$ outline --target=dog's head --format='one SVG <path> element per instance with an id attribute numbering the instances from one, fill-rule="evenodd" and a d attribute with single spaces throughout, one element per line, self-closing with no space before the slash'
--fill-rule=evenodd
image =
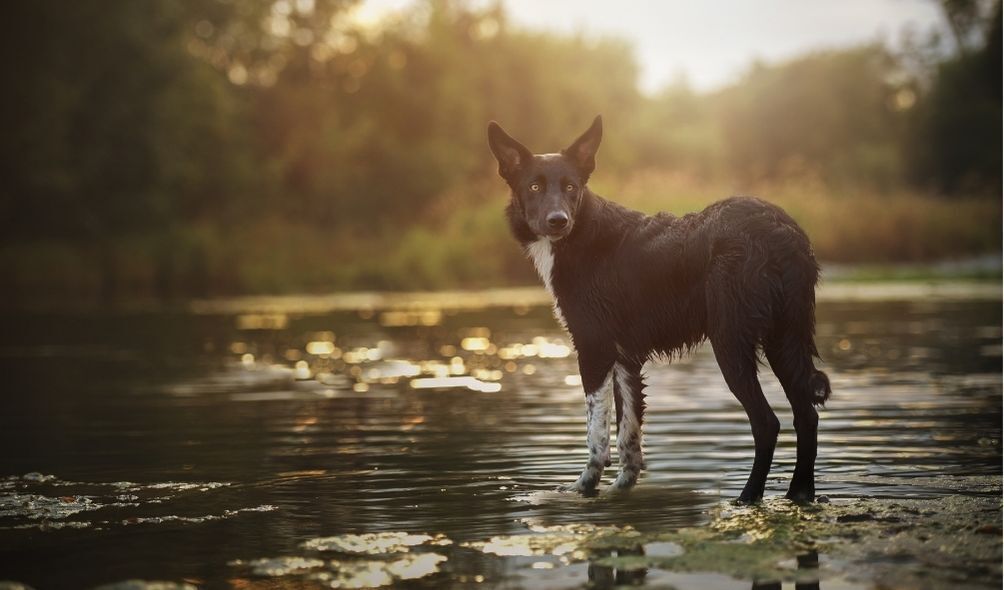
<path id="1" fill-rule="evenodd" d="M 602 136 L 602 117 L 597 116 L 588 130 L 560 153 L 534 155 L 522 144 L 510 136 L 493 120 L 488 126 L 488 138 L 490 147 L 499 164 L 499 173 L 512 189 L 512 206 L 535 235 L 557 241 L 567 236 L 572 230 L 587 181 L 595 166 L 595 158 Z"/>

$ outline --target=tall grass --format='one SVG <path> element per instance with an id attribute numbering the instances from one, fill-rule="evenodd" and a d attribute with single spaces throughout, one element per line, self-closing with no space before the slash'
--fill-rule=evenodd
<path id="1" fill-rule="evenodd" d="M 321 232 L 314 224 L 268 219 L 237 227 L 193 226 L 155 235 L 124 237 L 108 243 L 104 252 L 69 242 L 47 241 L 0 246 L 0 274 L 9 283 L 8 298 L 67 297 L 95 298 L 107 287 L 105 273 L 109 264 L 114 270 L 114 288 L 122 295 L 156 297 L 378 289 L 484 288 L 534 282 L 533 270 L 509 234 L 503 212 L 507 198 L 505 186 L 494 177 L 441 197 L 432 207 L 417 213 L 408 229 L 380 229 L 380 219 L 356 220 Z M 1001 200 L 981 198 L 945 199 L 903 191 L 886 193 L 835 189 L 809 179 L 749 187 L 703 182 L 682 175 L 642 173 L 621 179 L 597 177 L 593 189 L 602 195 L 645 212 L 667 211 L 679 215 L 698 210 L 723 197 L 738 194 L 758 196 L 784 207 L 808 232 L 820 261 L 869 265 L 940 260 L 1001 253 Z"/>
<path id="2" fill-rule="evenodd" d="M 884 192 L 854 188 L 841 189 L 807 178 L 780 183 L 745 186 L 699 182 L 684 176 L 644 172 L 621 182 L 604 182 L 595 189 L 602 194 L 609 194 L 623 204 L 646 212 L 667 211 L 680 215 L 698 210 L 726 196 L 741 195 L 757 196 L 783 207 L 810 234 L 818 259 L 828 262 L 861 263 L 923 262 L 1001 252 L 1001 200 L 980 197 L 947 199 L 904 190 Z"/>

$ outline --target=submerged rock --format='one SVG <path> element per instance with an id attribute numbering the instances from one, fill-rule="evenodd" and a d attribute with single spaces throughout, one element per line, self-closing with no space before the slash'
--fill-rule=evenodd
<path id="1" fill-rule="evenodd" d="M 250 567 L 253 575 L 265 577 L 277 577 L 303 573 L 325 566 L 325 561 L 318 559 L 292 556 L 292 557 L 261 558 L 246 562 L 239 560 L 232 562 L 228 565 Z"/>
<path id="2" fill-rule="evenodd" d="M 169 581 L 148 581 L 136 579 L 107 584 L 96 587 L 92 590 L 197 590 L 196 586 L 186 583 L 181 583 Z"/>
<path id="3" fill-rule="evenodd" d="M 81 512 L 95 510 L 103 506 L 95 502 L 88 496 L 65 496 L 51 497 L 39 494 L 0 493 L 0 517 L 19 517 L 34 520 L 56 520 L 63 519 Z"/>
<path id="4" fill-rule="evenodd" d="M 314 574 L 310 577 L 321 582 L 331 588 L 367 588 L 393 585 L 400 581 L 415 580 L 440 572 L 440 563 L 447 561 L 445 556 L 435 553 L 422 553 L 420 554 L 403 554 L 387 560 L 365 560 L 331 561 L 333 571 Z"/>
<path id="5" fill-rule="evenodd" d="M 31 472 L 22 476 L 22 480 L 28 482 L 39 483 L 43 483 L 50 482 L 56 479 L 56 477 L 52 475 L 45 475 L 38 472 Z"/>
<path id="6" fill-rule="evenodd" d="M 296 583 L 288 587 L 300 587 L 305 581 L 331 588 L 372 588 L 395 585 L 406 580 L 416 580 L 440 572 L 440 564 L 447 561 L 447 556 L 430 551 L 430 547 L 452 546 L 452 540 L 441 534 L 432 535 L 423 533 L 391 532 L 369 533 L 353 533 L 309 539 L 300 545 L 308 552 L 337 555 L 336 559 L 323 559 L 319 556 L 286 556 L 232 561 L 228 565 L 247 571 L 251 576 L 293 579 Z"/>
<path id="7" fill-rule="evenodd" d="M 306 549 L 316 551 L 327 551 L 351 554 L 375 554 L 406 553 L 413 547 L 421 545 L 447 545 L 453 543 L 443 535 L 432 536 L 425 534 L 412 534 L 401 532 L 382 532 L 380 533 L 348 534 L 310 539 L 301 545 Z"/>
<path id="8" fill-rule="evenodd" d="M 464 542 L 461 546 L 478 550 L 484 553 L 503 557 L 526 556 L 553 556 L 561 558 L 564 563 L 586 560 L 593 552 L 603 549 L 613 549 L 628 545 L 633 546 L 640 543 L 641 534 L 630 527 L 582 525 L 565 525 L 549 526 L 531 525 L 529 534 L 497 535 L 485 541 Z"/>

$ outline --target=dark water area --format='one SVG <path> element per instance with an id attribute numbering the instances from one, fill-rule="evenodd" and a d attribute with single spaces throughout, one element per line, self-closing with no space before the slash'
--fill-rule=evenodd
<path id="1" fill-rule="evenodd" d="M 647 367 L 646 470 L 638 488 L 625 496 L 585 498 L 552 490 L 574 479 L 585 461 L 583 400 L 570 343 L 545 306 L 453 307 L 442 305 L 332 311 L 261 306 L 257 309 L 4 314 L 0 348 L 0 580 L 15 580 L 37 588 L 85 588 L 132 579 L 163 580 L 205 588 L 379 587 L 602 588 L 623 584 L 686 588 L 748 588 L 762 582 L 727 569 L 698 572 L 604 567 L 581 542 L 605 532 L 658 533 L 708 525 L 712 509 L 739 494 L 752 460 L 752 441 L 746 416 L 726 387 L 707 346 L 691 357 Z M 835 393 L 820 417 L 816 491 L 838 505 L 869 499 L 907 502 L 1001 495 L 1001 301 L 949 300 L 824 300 L 818 307 L 818 344 Z M 795 442 L 785 397 L 767 367 L 760 380 L 783 425 L 766 496 L 783 497 L 794 464 Z M 868 588 L 873 584 L 847 577 L 821 553 L 818 588 Z M 649 554 L 678 552 L 672 543 L 648 543 Z"/>

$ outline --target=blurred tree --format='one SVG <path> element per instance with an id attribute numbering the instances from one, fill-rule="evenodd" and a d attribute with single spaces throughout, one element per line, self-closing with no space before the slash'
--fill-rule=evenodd
<path id="1" fill-rule="evenodd" d="M 902 78 L 896 61 L 884 47 L 875 45 L 849 50 L 817 53 L 777 66 L 756 65 L 738 85 L 725 90 L 716 97 L 727 156 L 733 170 L 747 180 L 778 179 L 808 175 L 833 183 L 867 184 L 888 188 L 901 178 L 900 139 L 904 124 L 903 111 L 912 106 L 915 95 Z"/>
<path id="2" fill-rule="evenodd" d="M 966 54 L 974 50 L 979 51 L 987 43 L 989 30 L 988 23 L 995 15 L 999 3 L 992 0 L 939 0 L 944 15 L 956 45 L 956 49 L 959 54 Z"/>
<path id="3" fill-rule="evenodd" d="M 187 21 L 175 3 L 164 1 L 139 7 L 129 1 L 113 3 L 19 3 L 15 20 L 22 24 L 14 38 L 4 37 L 19 50 L 4 53 L 20 82 L 3 94 L 9 108 L 2 109 L 7 132 L 0 141 L 8 181 L 1 189 L 13 236 L 20 230 L 89 237 L 163 225 L 167 221 L 224 215 L 228 209 L 225 197 L 242 189 L 232 184 L 248 164 L 240 120 L 241 108 L 221 81 L 183 51 Z M 58 210 L 64 214 L 38 224 L 41 214 Z"/>
<path id="4" fill-rule="evenodd" d="M 984 194 L 999 196 L 1002 186 L 1001 173 L 1002 149 L 1000 131 L 1002 124 L 1002 25 L 1001 2 L 996 2 L 989 17 L 979 20 L 978 2 L 945 2 L 948 18 L 960 41 L 957 55 L 938 64 L 930 91 L 923 96 L 914 117 L 906 151 L 910 158 L 912 180 L 924 186 L 928 186 L 944 194 Z M 982 39 L 982 47 L 968 50 L 961 39 Z"/>
<path id="5" fill-rule="evenodd" d="M 6 14 L 16 26 L 3 39 L 4 71 L 17 80 L 1 96 L 4 134 L 0 135 L 0 165 L 5 181 L 0 187 L 5 241 L 53 237 L 70 239 L 95 252 L 105 292 L 115 290 L 117 271 L 111 243 L 120 236 L 166 228 L 201 218 L 225 219 L 236 205 L 230 198 L 242 195 L 249 163 L 238 104 L 222 81 L 184 51 L 188 20 L 178 4 L 169 0 L 139 4 L 125 0 L 80 3 L 32 2 L 13 4 Z"/>
<path id="6" fill-rule="evenodd" d="M 8 81 L 0 98 L 0 230 L 0 249 L 45 242 L 72 253 L 58 259 L 97 267 L 105 292 L 115 291 L 119 274 L 160 291 L 206 292 L 223 284 L 240 288 L 247 275 L 278 277 L 315 273 L 330 252 L 292 253 L 291 235 L 303 236 L 301 249 L 332 247 L 316 236 L 341 235 L 340 247 L 363 256 L 373 243 L 386 250 L 434 242 L 434 230 L 397 244 L 398 237 L 419 225 L 449 227 L 457 236 L 488 229 L 486 178 L 495 174 L 484 140 L 485 123 L 496 118 L 535 151 L 560 150 L 600 112 L 610 125 L 601 154 L 605 177 L 622 179 L 647 169 L 678 172 L 703 182 L 737 179 L 745 184 L 809 176 L 833 187 L 901 188 L 906 181 L 956 195 L 1000 190 L 1001 20 L 999 1 L 989 12 L 987 0 L 947 0 L 943 5 L 959 50 L 950 57 L 930 39 L 900 57 L 878 45 L 815 53 L 782 64 L 753 66 L 741 82 L 714 93 L 695 93 L 682 79 L 654 97 L 640 95 L 631 47 L 623 41 L 524 30 L 510 24 L 500 3 L 424 0 L 376 24 L 361 17 L 357 0 L 84 0 L 72 3 L 12 2 L 6 13 L 11 30 L 0 41 L 0 61 Z M 443 244 L 426 272 L 429 285 L 450 272 L 471 274 Z M 371 268 L 340 273 L 370 284 L 393 284 Z M 445 217 L 474 209 L 479 223 L 471 228 Z M 257 264 L 241 280 L 235 266 Z M 231 240 L 235 227 L 252 239 Z"/>
<path id="7" fill-rule="evenodd" d="M 707 180 L 723 173 L 725 165 L 722 158 L 723 138 L 715 117 L 714 100 L 696 93 L 690 87 L 686 79 L 680 78 L 653 98 L 647 108 L 639 109 L 633 121 L 634 126 L 628 129 L 626 134 L 635 139 L 636 148 L 633 161 L 634 166 L 645 168 L 657 168 L 690 175 Z"/>
<path id="8" fill-rule="evenodd" d="M 395 226 L 412 219 L 452 186 L 485 174 L 484 126 L 493 117 L 509 123 L 526 141 L 540 149 L 559 149 L 598 112 L 633 113 L 643 102 L 636 89 L 635 70 L 628 48 L 620 43 L 587 41 L 511 31 L 498 4 L 477 10 L 461 2 L 431 0 L 378 30 L 341 23 L 324 51 L 311 51 L 301 64 L 289 60 L 274 82 L 257 89 L 256 127 L 261 130 L 267 158 L 281 173 L 284 190 L 279 207 L 286 215 L 324 225 L 357 223 L 362 217 L 369 226 Z M 632 152 L 609 158 L 610 166 L 631 164 Z M 597 85 L 597 80 L 609 80 L 611 84 Z"/>

